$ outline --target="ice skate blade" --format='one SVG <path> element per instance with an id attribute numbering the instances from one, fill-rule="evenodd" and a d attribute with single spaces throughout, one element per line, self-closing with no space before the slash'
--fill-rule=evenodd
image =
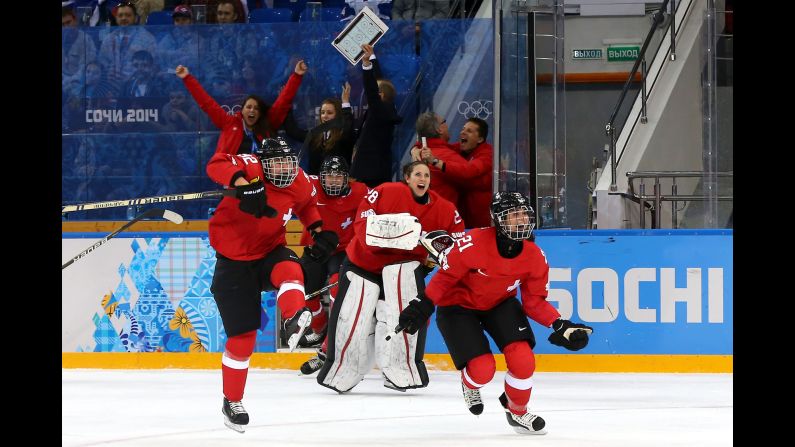
<path id="1" fill-rule="evenodd" d="M 224 424 L 229 428 L 237 432 L 242 434 L 245 433 L 245 426 L 237 424 L 232 423 L 230 420 L 225 417 L 224 420 Z"/>
<path id="2" fill-rule="evenodd" d="M 516 433 L 524 435 L 543 435 L 547 434 L 546 428 L 542 428 L 541 430 L 536 431 L 532 431 L 525 428 L 517 427 L 513 427 L 512 425 L 512 427 Z"/>
<path id="3" fill-rule="evenodd" d="M 309 326 L 311 322 L 312 314 L 310 311 L 304 311 L 299 318 L 298 322 L 299 330 L 295 333 L 290 336 L 288 340 L 288 344 L 289 352 L 293 352 L 296 348 L 301 338 Z"/>
<path id="4" fill-rule="evenodd" d="M 383 386 L 390 389 L 401 392 L 406 392 L 406 390 L 407 389 L 398 387 L 386 378 L 384 378 L 384 381 Z"/>

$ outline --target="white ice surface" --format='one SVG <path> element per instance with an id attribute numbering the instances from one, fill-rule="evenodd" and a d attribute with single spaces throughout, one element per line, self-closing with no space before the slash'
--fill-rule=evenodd
<path id="1" fill-rule="evenodd" d="M 252 418 L 244 435 L 225 427 L 221 413 L 221 371 L 199 370 L 62 370 L 62 445 L 67 446 L 267 446 L 469 446 L 575 446 L 579 447 L 654 446 L 733 446 L 733 374 L 634 374 L 536 373 L 529 410 L 545 418 L 549 434 L 541 436 L 518 435 L 509 427 L 497 398 L 503 390 L 503 372 L 498 372 L 492 382 L 481 389 L 486 411 L 477 418 L 465 409 L 458 372 L 432 372 L 428 388 L 401 393 L 385 388 L 376 371 L 344 396 L 317 384 L 314 377 L 300 377 L 294 371 L 250 370 L 243 403 Z"/>

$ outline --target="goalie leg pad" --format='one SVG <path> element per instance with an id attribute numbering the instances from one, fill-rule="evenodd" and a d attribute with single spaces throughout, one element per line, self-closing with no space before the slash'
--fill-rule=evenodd
<path id="1" fill-rule="evenodd" d="M 327 360 L 317 378 L 318 383 L 341 393 L 348 391 L 361 381 L 374 365 L 375 308 L 381 291 L 380 284 L 356 268 L 347 269 L 344 263 L 341 274 L 340 295 L 334 302 L 329 330 L 329 338 Z"/>
<path id="2" fill-rule="evenodd" d="M 418 261 L 386 265 L 382 272 L 384 295 L 385 299 L 376 306 L 376 323 L 375 346 L 377 363 L 385 376 L 399 389 L 419 388 L 427 386 L 429 380 L 423 359 L 427 326 L 412 335 L 402 332 L 388 341 L 385 340 L 386 335 L 390 334 L 398 323 L 398 317 L 410 301 L 417 298 L 419 291 L 424 290 L 424 270 Z"/>

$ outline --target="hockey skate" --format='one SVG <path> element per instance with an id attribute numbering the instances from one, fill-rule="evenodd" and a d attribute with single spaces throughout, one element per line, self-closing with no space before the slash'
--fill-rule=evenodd
<path id="1" fill-rule="evenodd" d="M 299 347 L 310 348 L 319 347 L 323 342 L 325 338 L 327 326 L 326 328 L 319 332 L 315 332 L 312 330 L 307 330 L 305 334 L 299 339 L 298 345 Z"/>
<path id="2" fill-rule="evenodd" d="M 384 380 L 384 387 L 398 391 L 402 392 L 406 392 L 406 388 L 403 388 L 399 387 L 392 382 L 387 376 L 382 373 Z"/>
<path id="3" fill-rule="evenodd" d="M 288 346 L 290 352 L 292 352 L 298 345 L 306 330 L 310 325 L 312 317 L 312 313 L 306 306 L 296 312 L 294 316 L 288 319 L 284 320 L 281 335 L 282 342 Z"/>
<path id="4" fill-rule="evenodd" d="M 499 400 L 504 409 L 508 423 L 517 433 L 522 434 L 542 435 L 548 433 L 545 429 L 545 422 L 540 416 L 534 415 L 528 412 L 522 415 L 516 415 L 509 411 L 507 395 L 504 392 L 499 396 Z"/>
<path id="5" fill-rule="evenodd" d="M 224 424 L 228 427 L 240 433 L 245 433 L 245 427 L 249 422 L 249 418 L 248 414 L 244 408 L 241 401 L 230 401 L 224 396 L 222 408 L 222 413 L 224 416 Z"/>
<path id="6" fill-rule="evenodd" d="M 473 415 L 479 415 L 483 412 L 484 406 L 481 399 L 480 389 L 471 389 L 462 382 L 462 386 L 463 396 L 468 409 Z"/>
<path id="7" fill-rule="evenodd" d="M 313 374 L 318 371 L 322 368 L 325 362 L 326 356 L 322 351 L 318 351 L 317 356 L 312 358 L 305 362 L 301 365 L 300 370 L 301 375 L 309 375 Z"/>

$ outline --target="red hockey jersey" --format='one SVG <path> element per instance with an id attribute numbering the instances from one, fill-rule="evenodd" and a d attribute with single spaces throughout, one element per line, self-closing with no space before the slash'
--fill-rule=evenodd
<path id="1" fill-rule="evenodd" d="M 350 182 L 350 192 L 345 196 L 327 196 L 323 190 L 318 176 L 310 175 L 310 180 L 317 192 L 317 208 L 323 222 L 322 229 L 333 231 L 339 236 L 339 244 L 334 253 L 344 252 L 354 233 L 353 227 L 356 211 L 364 198 L 369 193 L 369 189 L 363 182 Z M 301 240 L 301 245 L 312 245 L 313 241 L 308 231 L 304 231 Z"/>
<path id="2" fill-rule="evenodd" d="M 221 153 L 215 153 L 207 165 L 207 173 L 212 180 L 224 186 L 229 186 L 234 175 L 243 170 L 245 179 L 249 181 L 258 176 L 266 185 L 267 204 L 277 210 L 277 215 L 272 218 L 263 217 L 259 219 L 239 209 L 239 199 L 232 197 L 224 197 L 209 222 L 209 237 L 211 246 L 219 253 L 228 258 L 236 260 L 253 260 L 262 258 L 279 245 L 286 245 L 286 226 L 293 214 L 297 215 L 305 227 L 319 221 L 321 218 L 316 206 L 317 191 L 301 168 L 293 183 L 285 188 L 279 188 L 265 180 L 261 162 L 255 155 L 249 154 L 234 155 Z"/>
<path id="3" fill-rule="evenodd" d="M 440 268 L 432 278 L 424 294 L 439 306 L 457 305 L 474 310 L 487 310 L 493 308 L 507 298 L 513 299 L 517 293 L 517 288 L 521 290 L 522 306 L 526 315 L 543 326 L 549 327 L 561 314 L 547 301 L 549 268 L 544 252 L 534 243 L 526 240 L 521 253 L 513 259 L 503 258 L 498 251 L 496 241 L 496 227 L 472 229 L 466 236 L 458 239 L 441 263 Z"/>
<path id="4" fill-rule="evenodd" d="M 354 237 L 345 251 L 349 260 L 357 266 L 373 273 L 380 274 L 384 266 L 392 263 L 416 260 L 422 262 L 427 258 L 427 251 L 420 245 L 412 251 L 368 246 L 366 242 L 366 221 L 368 215 L 379 214 L 407 213 L 418 218 L 424 232 L 439 230 L 445 230 L 455 238 L 460 237 L 464 231 L 464 225 L 461 216 L 453 204 L 432 190 L 428 191 L 430 198 L 429 202 L 423 205 L 416 202 L 408 185 L 400 182 L 391 182 L 382 184 L 373 189 L 361 203 L 357 211 L 354 226 Z"/>

